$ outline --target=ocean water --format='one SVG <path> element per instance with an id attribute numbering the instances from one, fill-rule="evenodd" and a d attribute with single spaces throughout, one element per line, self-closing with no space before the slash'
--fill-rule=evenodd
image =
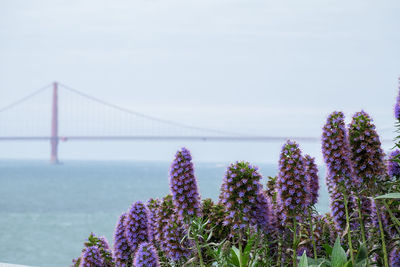
<path id="1" fill-rule="evenodd" d="M 146 201 L 150 198 L 160 198 L 169 193 L 168 178 L 169 162 L 108 162 L 68 161 L 63 164 L 54 166 L 42 161 L 4 161 L 0 162 L 0 262 L 30 265 L 35 266 L 69 266 L 73 258 L 79 256 L 84 242 L 88 235 L 92 232 L 106 237 L 111 245 L 114 228 L 120 214 L 128 209 L 132 203 L 138 200 Z M 202 198 L 218 198 L 219 190 L 227 164 L 219 163 L 195 163 L 195 170 Z M 322 186 L 318 208 L 321 212 L 326 212 L 328 208 L 328 196 L 322 178 L 320 182 Z M 260 171 L 264 177 L 277 175 L 277 166 L 273 164 L 258 164 Z"/>

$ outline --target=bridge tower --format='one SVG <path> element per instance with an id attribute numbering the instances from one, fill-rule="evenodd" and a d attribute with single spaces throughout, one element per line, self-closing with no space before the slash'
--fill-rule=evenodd
<path id="1" fill-rule="evenodd" d="M 58 86 L 57 82 L 54 82 L 53 85 L 52 109 L 51 132 L 51 137 L 50 141 L 51 149 L 51 155 L 50 162 L 53 164 L 57 164 L 59 163 L 58 158 L 58 144 L 59 140 L 58 131 Z"/>

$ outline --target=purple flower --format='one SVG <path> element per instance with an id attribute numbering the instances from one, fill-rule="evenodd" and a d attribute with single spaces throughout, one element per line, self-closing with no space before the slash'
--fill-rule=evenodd
<path id="1" fill-rule="evenodd" d="M 80 264 L 81 267 L 100 267 L 105 266 L 105 263 L 100 251 L 100 248 L 97 246 L 91 246 L 83 249 Z"/>
<path id="2" fill-rule="evenodd" d="M 191 161 L 192 159 L 190 152 L 186 148 L 182 148 L 181 150 L 176 153 L 175 159 L 172 163 L 170 173 L 170 187 L 173 198 L 174 204 L 177 210 L 180 219 L 186 222 L 192 217 L 196 216 L 199 217 L 200 215 L 200 197 L 198 192 L 197 183 L 194 173 L 193 165 Z"/>
<path id="3" fill-rule="evenodd" d="M 353 188 L 359 186 L 361 181 L 352 178 L 352 172 L 350 160 L 350 149 L 344 121 L 344 116 L 342 112 L 333 112 L 328 118 L 326 123 L 323 128 L 322 143 L 322 150 L 324 159 L 327 166 L 328 174 L 330 178 L 330 187 L 339 187 L 340 190 Z"/>
<path id="4" fill-rule="evenodd" d="M 392 151 L 389 157 L 387 164 L 387 171 L 389 175 L 393 177 L 394 176 L 399 177 L 400 175 L 400 166 L 398 162 L 395 160 L 398 160 L 400 157 L 400 150 L 396 149 L 395 151 Z"/>
<path id="5" fill-rule="evenodd" d="M 395 227 L 391 221 L 390 215 L 384 205 L 380 204 L 379 207 L 379 212 L 386 237 L 388 240 L 392 240 L 395 236 L 396 232 L 397 232 Z M 376 203 L 375 201 L 371 201 L 371 217 L 372 223 L 375 228 L 379 233 L 379 223 L 377 213 L 377 208 Z M 400 218 L 400 212 L 393 212 L 393 214 L 396 218 Z M 389 208 L 394 211 L 395 210 L 394 206 Z"/>
<path id="6" fill-rule="evenodd" d="M 125 231 L 124 222 L 126 218 L 127 214 L 123 213 L 120 217 L 117 223 L 114 235 L 114 246 L 113 251 L 115 262 L 116 267 L 124 267 L 129 265 L 130 260 L 130 256 L 132 253 L 129 246 L 125 236 Z"/>
<path id="7" fill-rule="evenodd" d="M 220 203 L 226 208 L 226 212 L 228 215 L 225 219 L 225 225 L 232 225 L 232 230 L 241 226 L 257 225 L 257 221 L 256 217 L 260 216 L 261 213 L 257 214 L 258 207 L 261 207 L 261 204 L 257 202 L 259 191 L 262 187 L 260 183 L 261 175 L 257 172 L 257 168 L 253 167 L 247 162 L 236 162 L 228 167 L 223 183 L 221 187 L 221 192 L 219 197 Z"/>
<path id="8" fill-rule="evenodd" d="M 281 210 L 285 215 L 285 219 L 292 221 L 294 217 L 301 214 L 302 215 L 306 214 L 306 210 L 309 204 L 309 199 L 307 196 L 309 193 L 309 184 L 306 178 L 304 160 L 301 154 L 301 152 L 297 144 L 292 141 L 287 141 L 282 148 L 279 163 L 279 173 L 276 187 L 277 191 L 277 203 L 281 206 Z"/>
<path id="9" fill-rule="evenodd" d="M 315 159 L 309 156 L 310 155 L 305 155 L 304 158 L 305 169 L 306 177 L 308 181 L 309 193 L 309 201 L 310 205 L 315 205 L 318 201 L 319 180 L 318 173 L 318 169 L 316 164 L 315 163 Z"/>
<path id="10" fill-rule="evenodd" d="M 202 209 L 203 219 L 210 222 L 204 227 L 209 231 L 213 233 L 211 237 L 210 242 L 218 243 L 225 239 L 229 234 L 230 228 L 224 225 L 224 221 L 227 216 L 225 211 L 225 207 L 221 204 L 215 204 L 211 199 L 207 198 L 202 200 Z"/>
<path id="11" fill-rule="evenodd" d="M 273 224 L 271 218 L 270 211 L 271 213 L 271 206 L 267 196 L 262 190 L 259 190 L 257 194 L 256 201 L 255 216 L 257 228 L 265 232 L 270 232 L 274 229 Z M 245 213 L 248 211 L 244 210 L 242 211 Z"/>
<path id="12" fill-rule="evenodd" d="M 400 120 L 400 91 L 398 97 L 397 95 L 396 103 L 394 107 L 394 115 L 397 120 Z M 400 90 L 400 77 L 399 79 L 399 92 Z"/>
<path id="13" fill-rule="evenodd" d="M 151 240 L 148 221 L 149 221 L 148 209 L 141 201 L 137 201 L 139 202 L 134 203 L 131 208 L 124 222 L 125 231 L 125 235 L 127 242 L 130 247 L 130 250 L 134 253 L 140 243 L 145 242 Z"/>
<path id="14" fill-rule="evenodd" d="M 134 266 L 137 267 L 159 267 L 160 265 L 158 256 L 156 250 L 152 244 L 147 242 L 142 242 L 144 243 L 141 243 L 135 255 L 134 260 Z"/>
<path id="15" fill-rule="evenodd" d="M 351 152 L 351 160 L 354 174 L 359 181 L 363 181 L 363 184 L 366 189 L 376 187 L 374 180 L 385 177 L 385 172 L 384 153 L 381 147 L 381 142 L 369 115 L 363 111 L 356 113 L 353 117 L 352 121 L 349 126 L 349 139 Z"/>
<path id="16" fill-rule="evenodd" d="M 400 267 L 400 247 L 398 246 L 392 249 L 389 256 L 389 262 L 391 267 Z"/>
<path id="17" fill-rule="evenodd" d="M 183 225 L 181 220 L 179 220 L 175 213 L 175 209 L 171 194 L 165 197 L 164 197 L 159 206 L 155 211 L 156 227 L 155 232 L 155 236 L 160 248 L 165 254 L 168 258 L 174 261 L 178 261 L 185 257 L 189 257 L 190 255 L 189 244 L 187 244 L 187 241 L 181 242 L 184 236 L 184 230 Z"/>
<path id="18" fill-rule="evenodd" d="M 169 223 L 171 217 L 174 213 L 174 207 L 171 195 L 167 195 L 167 196 L 163 198 L 158 207 L 154 209 L 154 219 L 155 221 L 154 226 L 155 226 L 153 235 L 156 242 L 160 247 L 161 249 L 163 248 L 165 243 L 164 236 L 164 230 L 165 226 Z"/>
<path id="19" fill-rule="evenodd" d="M 182 242 L 185 235 L 185 231 L 180 219 L 179 220 L 176 214 L 172 214 L 164 228 L 163 238 L 165 242 L 162 244 L 164 245 L 162 248 L 168 258 L 175 262 L 178 262 L 185 258 L 189 258 L 191 254 L 190 245 L 186 239 Z"/>
<path id="20" fill-rule="evenodd" d="M 330 200 L 331 212 L 336 228 L 339 232 L 343 232 L 345 230 L 346 226 L 346 214 L 344 198 L 342 193 L 338 191 L 336 187 L 332 187 L 330 193 Z M 354 203 L 354 198 L 348 198 L 348 208 L 349 216 L 351 211 L 355 210 L 356 206 Z M 352 224 L 350 228 L 355 229 L 356 225 Z"/>
<path id="21" fill-rule="evenodd" d="M 157 209 L 159 209 L 161 204 L 161 201 L 158 199 L 152 199 L 152 198 L 147 202 L 147 206 L 149 211 L 149 232 L 151 239 L 157 247 L 159 245 L 157 237 Z"/>
<path id="22" fill-rule="evenodd" d="M 326 123 L 323 128 L 322 143 L 322 149 L 324 160 L 327 166 L 326 183 L 330 194 L 331 204 L 331 213 L 337 229 L 340 231 L 344 231 L 346 224 L 344 198 L 343 194 L 346 194 L 348 199 L 348 212 L 357 207 L 352 203 L 355 202 L 350 200 L 352 189 L 358 189 L 361 185 L 361 177 L 354 176 L 350 161 L 351 153 L 344 121 L 344 116 L 342 112 L 333 112 L 328 118 Z"/>

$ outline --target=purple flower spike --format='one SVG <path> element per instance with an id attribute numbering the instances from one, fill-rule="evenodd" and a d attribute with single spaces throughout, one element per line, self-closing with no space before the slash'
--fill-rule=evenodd
<path id="1" fill-rule="evenodd" d="M 83 250 L 81 258 L 80 267 L 96 267 L 105 266 L 105 264 L 99 247 L 97 246 L 89 246 L 91 247 L 87 247 Z"/>
<path id="2" fill-rule="evenodd" d="M 150 199 L 147 204 L 147 205 L 149 212 L 149 230 L 150 236 L 156 246 L 158 246 L 160 245 L 157 240 L 157 211 L 159 208 L 161 204 L 161 201 L 158 199 Z"/>
<path id="3" fill-rule="evenodd" d="M 301 154 L 298 144 L 292 141 L 287 141 L 282 148 L 279 163 L 279 171 L 277 183 L 277 197 L 281 210 L 284 214 L 283 219 L 286 220 L 292 221 L 294 217 L 304 216 L 307 212 L 307 208 L 309 204 L 309 189 L 308 182 L 306 178 L 304 159 Z M 299 220 L 302 218 L 295 218 Z"/>
<path id="4" fill-rule="evenodd" d="M 400 154 L 400 150 L 396 150 L 392 152 L 391 151 L 387 164 L 387 171 L 389 175 L 393 177 L 393 176 L 398 177 L 400 176 L 400 167 L 399 163 L 394 160 L 397 159 L 398 159 Z"/>
<path id="5" fill-rule="evenodd" d="M 385 172 L 384 153 L 381 147 L 381 142 L 369 115 L 363 111 L 362 111 L 355 114 L 351 123 L 349 126 L 349 137 L 351 152 L 351 160 L 353 167 L 354 174 L 358 180 L 363 181 L 363 185 L 367 188 L 371 188 L 375 187 L 374 180 L 385 177 Z"/>
<path id="6" fill-rule="evenodd" d="M 400 120 L 400 91 L 398 97 L 397 95 L 396 103 L 394 109 L 394 114 L 396 119 L 399 120 Z M 399 92 L 400 90 L 400 76 L 399 78 Z"/>
<path id="7" fill-rule="evenodd" d="M 168 258 L 175 262 L 179 262 L 181 260 L 185 258 L 189 258 L 191 254 L 190 249 L 189 250 L 190 245 L 186 238 L 182 243 L 182 240 L 185 234 L 183 226 L 180 221 L 175 214 L 172 214 L 168 222 L 165 226 L 164 231 L 163 238 L 165 241 L 163 249 Z"/>
<path id="8" fill-rule="evenodd" d="M 189 257 L 190 255 L 189 245 L 186 238 L 184 242 L 181 242 L 184 236 L 184 232 L 183 228 L 182 221 L 178 219 L 174 211 L 175 209 L 171 195 L 167 195 L 169 196 L 164 197 L 160 205 L 156 210 L 156 214 L 155 214 L 157 225 L 155 235 L 157 242 L 160 246 L 160 248 L 165 254 L 168 258 L 176 262 L 180 260 L 185 257 Z"/>
<path id="9" fill-rule="evenodd" d="M 261 230 L 265 232 L 270 232 L 274 229 L 273 224 L 270 214 L 270 204 L 268 198 L 265 193 L 261 190 L 260 189 L 257 195 L 256 202 L 255 216 L 257 227 Z"/>
<path id="10" fill-rule="evenodd" d="M 174 207 L 171 195 L 166 195 L 168 196 L 164 197 L 160 204 L 154 211 L 155 226 L 154 233 L 154 238 L 156 242 L 160 247 L 162 250 L 165 246 L 164 233 L 164 230 L 166 226 L 170 221 L 171 217 L 174 213 Z"/>
<path id="11" fill-rule="evenodd" d="M 308 181 L 309 190 L 310 194 L 309 195 L 309 201 L 310 205 L 315 205 L 318 201 L 319 180 L 318 173 L 318 169 L 316 164 L 315 163 L 315 159 L 309 156 L 310 155 L 305 155 L 304 159 L 306 176 Z"/>
<path id="12" fill-rule="evenodd" d="M 361 181 L 352 179 L 352 172 L 350 160 L 350 149 L 344 121 L 344 116 L 342 112 L 333 112 L 328 118 L 326 123 L 323 128 L 322 143 L 322 150 L 324 159 L 327 166 L 328 174 L 330 178 L 330 186 L 341 187 L 340 189 L 355 187 L 359 186 Z"/>
<path id="13" fill-rule="evenodd" d="M 391 240 L 395 237 L 396 233 L 396 229 L 394 225 L 391 222 L 390 215 L 387 210 L 386 207 L 381 204 L 380 206 L 379 204 L 379 211 L 384 231 L 387 239 Z M 377 218 L 377 212 L 378 210 L 376 204 L 378 204 L 374 201 L 371 201 L 371 210 L 372 208 L 371 214 L 371 218 L 373 226 L 377 229 L 378 232 L 380 232 L 379 227 L 379 222 Z M 398 218 L 400 214 L 398 212 L 394 212 L 393 215 Z"/>
<path id="14" fill-rule="evenodd" d="M 134 253 L 140 243 L 145 242 L 151 240 L 149 230 L 148 220 L 149 220 L 148 210 L 146 206 L 141 201 L 137 201 L 139 202 L 134 203 L 131 208 L 124 222 L 125 230 L 125 235 L 127 242 L 130 246 L 130 250 Z"/>
<path id="15" fill-rule="evenodd" d="M 330 202 L 332 218 L 335 224 L 336 228 L 339 232 L 343 232 L 345 230 L 346 226 L 346 217 L 344 200 L 343 195 L 339 192 L 336 191 L 336 188 L 333 188 L 330 194 L 330 196 L 331 202 Z"/>
<path id="16" fill-rule="evenodd" d="M 160 265 L 159 260 L 156 249 L 154 247 L 151 243 L 143 242 L 145 243 L 141 243 L 135 255 L 134 260 L 134 266 L 137 267 L 159 267 Z"/>
<path id="17" fill-rule="evenodd" d="M 182 148 L 181 150 L 176 153 L 175 159 L 171 165 L 170 176 L 170 187 L 173 198 L 174 203 L 178 213 L 180 219 L 186 222 L 193 217 L 199 217 L 201 208 L 200 205 L 200 197 L 198 191 L 196 178 L 195 178 L 193 165 L 191 161 L 192 159 L 190 152 L 186 148 Z"/>
<path id="18" fill-rule="evenodd" d="M 125 231 L 124 222 L 127 216 L 127 213 L 123 213 L 120 217 L 117 224 L 114 235 L 114 249 L 113 253 L 115 261 L 115 266 L 118 267 L 123 267 L 128 266 L 130 260 L 130 256 L 132 253 L 128 244 L 127 240 L 125 236 Z"/>
<path id="19" fill-rule="evenodd" d="M 262 187 L 260 183 L 261 175 L 257 172 L 258 168 L 250 165 L 250 163 L 241 161 L 230 165 L 228 168 L 221 188 L 220 199 L 220 203 L 225 206 L 227 214 L 223 225 L 231 225 L 231 230 L 237 230 L 248 226 L 257 224 L 257 206 L 260 206 L 257 200 L 258 194 Z"/>
<path id="20" fill-rule="evenodd" d="M 390 266 L 393 267 L 400 267 L 400 248 L 398 247 L 394 247 L 390 253 L 389 258 Z"/>

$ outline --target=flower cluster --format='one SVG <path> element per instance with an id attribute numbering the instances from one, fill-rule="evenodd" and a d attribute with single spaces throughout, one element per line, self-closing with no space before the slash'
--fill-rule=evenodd
<path id="1" fill-rule="evenodd" d="M 163 239 L 165 240 L 163 249 L 167 257 L 173 261 L 178 262 L 186 258 L 189 258 L 191 254 L 190 248 L 190 244 L 189 244 L 187 239 L 182 240 L 185 235 L 184 229 L 181 221 L 176 214 L 172 214 L 170 218 L 168 223 L 164 226 L 164 234 Z"/>
<path id="2" fill-rule="evenodd" d="M 400 176 L 400 166 L 398 162 L 395 160 L 398 160 L 400 156 L 400 150 L 397 149 L 397 150 L 391 152 L 391 153 L 388 160 L 387 167 L 387 171 L 389 175 L 393 177 L 393 176 L 398 177 Z"/>
<path id="3" fill-rule="evenodd" d="M 147 205 L 149 212 L 149 234 L 155 245 L 159 246 L 158 240 L 157 237 L 157 211 L 159 208 L 161 204 L 161 201 L 158 199 L 152 199 L 152 198 L 148 200 Z"/>
<path id="4" fill-rule="evenodd" d="M 84 248 L 81 258 L 80 263 L 80 267 L 100 267 L 104 266 L 104 260 L 101 254 L 100 249 L 98 246 L 92 246 Z"/>
<path id="5" fill-rule="evenodd" d="M 225 218 L 224 225 L 231 225 L 233 230 L 242 229 L 250 225 L 255 225 L 256 221 L 255 217 L 257 208 L 257 196 L 261 187 L 260 183 L 261 175 L 257 172 L 258 168 L 251 165 L 247 162 L 236 162 L 228 167 L 221 189 L 220 198 L 220 203 L 225 206 L 227 214 Z"/>
<path id="6" fill-rule="evenodd" d="M 155 233 L 156 238 L 161 250 L 165 253 L 168 258 L 176 262 L 181 260 L 182 258 L 190 256 L 189 245 L 185 242 L 180 242 L 184 236 L 184 232 L 182 222 L 183 221 L 179 220 L 175 213 L 175 209 L 171 195 L 167 195 L 169 196 L 164 197 L 160 205 L 156 210 L 155 216 L 157 221 L 156 234 Z"/>
<path id="7" fill-rule="evenodd" d="M 84 244 L 84 248 L 82 251 L 82 255 L 78 258 L 73 260 L 72 267 L 87 266 L 96 266 L 109 267 L 113 266 L 113 260 L 112 254 L 107 241 L 104 237 L 97 237 L 95 234 L 91 233 L 87 240 Z M 99 262 L 101 262 L 101 265 L 95 265 Z"/>
<path id="8" fill-rule="evenodd" d="M 374 181 L 377 178 L 383 177 L 385 173 L 384 153 L 381 147 L 381 142 L 370 117 L 366 112 L 362 111 L 356 113 L 353 117 L 352 121 L 349 126 L 349 140 L 351 151 L 351 160 L 353 167 L 354 174 L 359 181 L 361 181 L 366 188 L 373 188 L 375 184 Z"/>
<path id="9" fill-rule="evenodd" d="M 154 211 L 154 218 L 156 223 L 155 224 L 156 226 L 154 230 L 154 235 L 157 245 L 158 243 L 161 249 L 165 248 L 164 230 L 166 226 L 170 221 L 171 216 L 174 214 L 174 207 L 172 197 L 171 195 L 167 195 L 167 196 L 163 198 L 159 205 Z"/>
<path id="10" fill-rule="evenodd" d="M 278 194 L 276 186 L 278 178 L 276 177 L 268 177 L 268 180 L 266 186 L 265 194 L 266 194 L 269 207 L 269 218 L 270 230 L 277 231 L 282 230 L 282 224 L 278 223 L 282 221 L 280 209 L 281 209 L 277 202 L 277 196 Z"/>
<path id="11" fill-rule="evenodd" d="M 287 141 L 282 148 L 279 163 L 279 173 L 277 183 L 277 201 L 283 213 L 283 221 L 291 220 L 295 217 L 298 221 L 302 220 L 302 217 L 306 212 L 309 201 L 308 195 L 309 193 L 308 182 L 306 178 L 304 161 L 299 146 L 294 141 Z"/>
<path id="12" fill-rule="evenodd" d="M 145 242 L 151 240 L 149 233 L 148 218 L 149 217 L 147 207 L 141 201 L 137 201 L 139 202 L 134 203 L 131 208 L 124 222 L 126 240 L 129 246 L 132 253 L 135 253 L 137 248 L 140 243 Z"/>
<path id="13" fill-rule="evenodd" d="M 113 253 L 115 261 L 115 266 L 118 267 L 125 267 L 129 265 L 130 257 L 132 253 L 129 246 L 125 236 L 125 231 L 124 222 L 126 218 L 127 214 L 123 213 L 120 217 L 117 223 L 114 235 L 114 244 Z"/>
<path id="14" fill-rule="evenodd" d="M 220 203 L 215 204 L 211 199 L 207 198 L 202 201 L 202 209 L 203 219 L 210 221 L 206 226 L 207 231 L 212 231 L 211 241 L 216 243 L 220 242 L 226 238 L 229 234 L 230 228 L 223 224 L 224 219 L 226 215 L 225 207 Z"/>
<path id="15" fill-rule="evenodd" d="M 372 225 L 373 221 L 372 220 L 372 213 L 371 215 L 372 209 L 372 202 L 370 198 L 364 196 L 360 196 L 359 199 L 361 206 L 361 213 L 363 220 L 364 226 L 367 226 Z M 367 234 L 369 234 L 368 232 Z"/>
<path id="16" fill-rule="evenodd" d="M 173 198 L 174 203 L 179 215 L 179 218 L 184 221 L 188 221 L 189 218 L 197 216 L 198 218 L 200 215 L 200 197 L 198 192 L 196 179 L 194 174 L 193 163 L 191 162 L 192 158 L 190 152 L 186 148 L 182 148 L 181 150 L 176 153 L 175 159 L 171 165 L 170 176 L 170 187 Z"/>
<path id="17" fill-rule="evenodd" d="M 345 230 L 346 226 L 346 217 L 344 200 L 343 195 L 342 193 L 337 191 L 335 187 L 334 187 L 330 193 L 330 202 L 332 218 L 335 223 L 336 228 L 339 232 L 343 232 Z"/>
<path id="18" fill-rule="evenodd" d="M 394 115 L 396 119 L 400 121 L 400 91 L 398 97 L 397 95 L 396 103 L 394 109 Z M 400 90 L 400 77 L 399 79 L 399 92 Z"/>
<path id="19" fill-rule="evenodd" d="M 315 205 L 318 201 L 319 182 L 318 171 L 317 165 L 315 163 L 315 159 L 308 155 L 305 155 L 304 158 L 305 169 L 306 177 L 308 181 L 309 193 L 309 201 L 310 205 Z"/>
<path id="20" fill-rule="evenodd" d="M 261 190 L 257 193 L 256 201 L 256 205 L 255 214 L 256 225 L 261 232 L 272 232 L 274 227 L 272 223 L 270 212 L 271 212 L 270 208 L 271 206 L 267 196 L 266 193 Z"/>
<path id="21" fill-rule="evenodd" d="M 375 227 L 379 233 L 379 223 L 377 213 L 378 209 L 377 208 L 377 203 L 379 206 L 379 212 L 381 219 L 382 225 L 387 239 L 392 240 L 395 236 L 397 232 L 396 230 L 396 226 L 392 223 L 389 212 L 385 206 L 376 202 L 377 201 L 371 201 L 371 217 L 372 223 Z M 392 203 L 388 203 L 391 210 L 395 218 L 400 218 L 400 212 L 397 210 L 400 210 L 400 204 L 399 206 L 397 201 Z M 397 206 L 395 206 L 396 204 L 397 203 Z"/>
<path id="22" fill-rule="evenodd" d="M 344 121 L 344 116 L 342 112 L 333 112 L 328 118 L 326 123 L 323 128 L 322 143 L 322 150 L 324 159 L 328 169 L 328 175 L 331 180 L 331 186 L 346 188 L 356 187 L 360 185 L 360 181 L 352 179 L 352 172 L 350 160 L 350 149 Z"/>
<path id="23" fill-rule="evenodd" d="M 160 265 L 159 260 L 156 249 L 155 248 L 151 243 L 145 242 L 141 243 L 135 255 L 134 260 L 134 266 L 137 267 L 159 267 Z"/>
<path id="24" fill-rule="evenodd" d="M 400 247 L 395 247 L 391 250 L 389 258 L 390 266 L 393 267 L 400 267 Z"/>

